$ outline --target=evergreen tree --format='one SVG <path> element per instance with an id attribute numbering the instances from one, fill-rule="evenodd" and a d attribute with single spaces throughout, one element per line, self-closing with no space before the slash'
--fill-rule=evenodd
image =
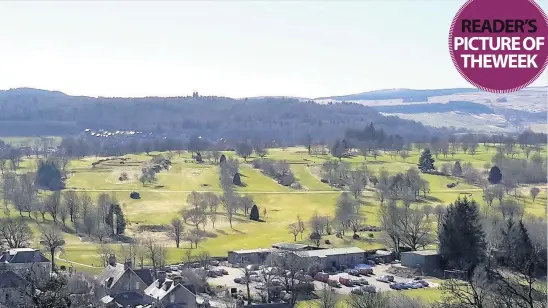
<path id="1" fill-rule="evenodd" d="M 434 164 L 435 160 L 432 157 L 432 155 L 429 149 L 425 149 L 422 153 L 419 159 L 419 163 L 418 165 L 419 169 L 423 172 L 429 172 L 435 170 Z"/>
<path id="2" fill-rule="evenodd" d="M 495 166 L 494 166 L 490 169 L 489 173 L 488 178 L 489 183 L 494 184 L 499 184 L 501 181 L 503 176 L 499 167 Z"/>
<path id="3" fill-rule="evenodd" d="M 110 206 L 109 212 L 106 218 L 105 217 L 105 222 L 110 228 L 110 230 L 114 230 L 114 215 L 116 215 L 116 227 L 115 225 L 117 235 L 122 234 L 126 231 L 125 230 L 126 225 L 125 218 L 123 214 L 123 212 L 119 204 L 114 204 Z"/>
<path id="4" fill-rule="evenodd" d="M 458 198 L 455 202 L 448 207 L 446 212 L 442 218 L 439 234 L 439 251 L 443 259 L 449 267 L 464 270 L 470 275 L 476 266 L 484 261 L 486 246 L 485 235 L 480 220 L 480 216 L 478 206 L 474 200 L 462 199 Z"/>
<path id="5" fill-rule="evenodd" d="M 62 188 L 62 184 L 61 180 L 62 176 L 59 166 L 55 162 L 51 160 L 44 161 L 40 160 L 39 163 L 35 182 L 37 186 L 45 189 L 54 190 L 59 190 Z"/>
<path id="6" fill-rule="evenodd" d="M 241 178 L 239 173 L 236 173 L 233 177 L 233 181 L 232 179 L 233 184 L 238 186 L 242 186 Z"/>
<path id="7" fill-rule="evenodd" d="M 250 220 L 259 221 L 260 219 L 258 207 L 255 205 L 252 206 L 250 213 Z"/>
<path id="8" fill-rule="evenodd" d="M 343 143 L 341 143 L 338 139 L 333 145 L 330 150 L 332 156 L 338 158 L 341 160 L 345 150 L 344 147 Z"/>
<path id="9" fill-rule="evenodd" d="M 462 176 L 462 168 L 460 163 L 461 162 L 457 160 L 454 165 L 452 172 L 452 175 L 457 177 Z"/>

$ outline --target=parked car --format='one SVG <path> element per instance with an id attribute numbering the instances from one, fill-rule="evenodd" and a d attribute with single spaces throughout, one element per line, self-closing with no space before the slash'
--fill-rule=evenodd
<path id="1" fill-rule="evenodd" d="M 397 290 L 402 290 L 402 287 L 400 283 L 392 282 L 394 283 L 390 283 L 389 287 L 392 289 Z"/>
<path id="2" fill-rule="evenodd" d="M 351 275 L 355 276 L 359 276 L 360 274 L 358 270 L 354 269 L 348 269 L 346 270 L 345 271 L 345 272 Z"/>
<path id="3" fill-rule="evenodd" d="M 355 287 L 357 288 L 353 288 L 351 291 L 351 294 L 362 295 L 364 293 L 362 289 L 359 287 Z"/>
<path id="4" fill-rule="evenodd" d="M 318 281 L 325 282 L 327 282 L 329 278 L 329 274 L 321 272 L 319 272 L 315 275 L 314 279 Z"/>
<path id="5" fill-rule="evenodd" d="M 368 285 L 366 286 L 362 286 L 361 289 L 365 292 L 372 293 L 376 293 L 377 291 L 377 290 L 374 286 Z"/>
<path id="6" fill-rule="evenodd" d="M 263 284 L 259 284 L 255 286 L 255 289 L 260 290 L 265 290 L 266 288 L 267 287 Z"/>
<path id="7" fill-rule="evenodd" d="M 354 286 L 354 282 L 348 277 L 339 277 L 339 282 L 343 285 L 348 287 L 352 287 Z"/>
<path id="8" fill-rule="evenodd" d="M 220 262 L 216 260 L 212 260 L 208 262 L 210 263 L 210 265 L 214 266 L 218 266 Z"/>
<path id="9" fill-rule="evenodd" d="M 242 280 L 241 278 L 234 278 L 233 282 L 234 281 L 236 283 L 240 284 Z"/>
<path id="10" fill-rule="evenodd" d="M 357 280 L 363 285 L 369 285 L 369 283 L 365 278 L 361 278 Z"/>
<path id="11" fill-rule="evenodd" d="M 394 281 L 394 277 L 391 275 L 382 275 L 384 276 L 377 277 L 376 280 L 382 282 L 389 283 Z"/>
<path id="12" fill-rule="evenodd" d="M 255 271 L 259 269 L 259 266 L 255 264 L 251 265 L 247 265 L 246 267 L 246 270 L 251 271 Z"/>
<path id="13" fill-rule="evenodd" d="M 420 284 L 424 287 L 429 287 L 429 283 L 427 281 L 421 280 L 417 280 L 416 282 Z"/>
<path id="14" fill-rule="evenodd" d="M 328 285 L 332 287 L 339 288 L 341 288 L 341 284 L 337 281 L 336 280 L 328 279 L 327 282 Z"/>
<path id="15" fill-rule="evenodd" d="M 225 269 L 220 269 L 221 273 L 224 275 L 229 275 L 228 271 Z"/>

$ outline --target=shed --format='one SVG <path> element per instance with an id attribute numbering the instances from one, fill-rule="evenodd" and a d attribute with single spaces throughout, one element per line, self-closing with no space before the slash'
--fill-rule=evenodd
<path id="1" fill-rule="evenodd" d="M 394 253 L 384 250 L 376 250 L 373 254 L 369 254 L 367 255 L 367 259 L 373 261 L 379 261 L 383 263 L 389 263 L 393 261 L 394 261 Z"/>
<path id="2" fill-rule="evenodd" d="M 419 269 L 426 273 L 431 273 L 436 271 L 441 268 L 441 257 L 439 253 L 435 250 L 422 250 L 424 251 L 419 251 L 401 252 L 401 265 L 407 267 Z"/>

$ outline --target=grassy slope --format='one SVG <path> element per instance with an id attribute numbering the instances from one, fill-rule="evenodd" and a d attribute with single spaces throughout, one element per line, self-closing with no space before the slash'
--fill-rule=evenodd
<path id="1" fill-rule="evenodd" d="M 164 241 L 169 247 L 168 262 L 178 262 L 189 245 L 184 242 L 179 250 L 162 234 L 137 234 L 137 227 L 141 224 L 167 224 L 185 206 L 188 193 L 193 190 L 220 192 L 217 166 L 196 164 L 191 161 L 190 154 L 174 155 L 172 168 L 159 174 L 157 183 L 144 186 L 134 178 L 139 175 L 142 164 L 151 159 L 149 155 L 126 155 L 129 159 L 122 164 L 117 160 L 100 164 L 97 168 L 92 168 L 90 164 L 98 159 L 93 157 L 72 161 L 68 167 L 70 174 L 66 187 L 89 190 L 94 200 L 101 191 L 114 194 L 121 203 L 128 223 L 127 235 L 148 235 L 157 236 L 159 241 Z M 305 189 L 305 193 L 295 194 L 295 190 L 278 185 L 275 181 L 241 161 L 240 170 L 243 175 L 242 180 L 248 186 L 238 189 L 239 193 L 252 195 L 259 207 L 267 209 L 266 223 L 252 222 L 240 215 L 235 218 L 234 228 L 229 228 L 220 206 L 216 229 L 207 227 L 212 236 L 200 245 L 200 249 L 208 250 L 212 255 L 226 255 L 228 250 L 248 248 L 267 247 L 276 242 L 293 240 L 292 235 L 287 232 L 287 225 L 295 221 L 298 214 L 306 221 L 314 211 L 325 214 L 332 214 L 339 192 L 318 180 L 317 175 L 318 166 L 330 156 L 309 156 L 304 148 L 290 148 L 286 150 L 271 149 L 268 158 L 288 161 L 293 171 Z M 453 201 L 462 193 L 470 194 L 481 203 L 481 188 L 461 183 L 455 189 L 446 189 L 445 184 L 456 181 L 452 178 L 430 175 L 422 175 L 430 182 L 431 192 L 429 199 L 421 204 L 447 204 Z M 95 245 L 81 240 L 73 234 L 66 234 L 67 243 L 61 257 L 76 262 L 97 266 L 99 262 Z M 386 154 L 375 159 L 368 157 L 366 163 L 369 169 L 376 172 L 382 167 L 392 173 L 403 172 L 417 163 L 419 152 L 414 150 L 408 159 L 392 159 Z M 446 161 L 452 163 L 458 159 L 465 163 L 469 161 L 479 168 L 491 159 L 493 152 L 488 154 L 482 147 L 476 155 L 458 154 L 454 157 L 436 158 L 436 166 Z M 368 218 L 367 224 L 378 224 L 377 212 L 378 202 L 374 196 L 374 190 L 370 187 L 362 194 L 363 210 Z M 545 215 L 546 191 L 542 191 L 535 203 L 529 198 L 527 188 L 523 188 L 528 212 L 537 215 Z M 347 236 L 343 240 L 330 236 L 333 246 L 356 245 L 367 249 L 383 246 L 375 241 L 353 240 Z M 33 159 L 23 160 L 22 169 L 31 170 L 36 163 Z M 363 156 L 345 159 L 356 167 L 364 162 Z M 129 199 L 129 193 L 132 189 L 141 193 L 141 200 Z M 130 180 L 122 182 L 118 181 L 121 172 L 127 172 Z M 120 244 L 112 244 L 114 250 L 119 250 Z M 76 269 L 97 270 L 80 266 Z M 361 234 L 364 239 L 368 234 Z"/>

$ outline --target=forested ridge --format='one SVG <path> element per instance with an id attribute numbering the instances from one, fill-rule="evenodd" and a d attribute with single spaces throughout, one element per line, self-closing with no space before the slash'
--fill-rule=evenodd
<path id="1" fill-rule="evenodd" d="M 406 138 L 420 138 L 431 135 L 432 132 L 440 133 L 445 130 L 428 128 L 417 122 L 398 118 L 383 116 L 370 107 L 349 103 L 323 105 L 312 102 L 301 102 L 297 99 L 285 98 L 261 98 L 235 99 L 224 97 L 197 96 L 193 97 L 98 98 L 69 96 L 62 93 L 31 89 L 15 89 L 0 92 L 0 135 L 8 136 L 63 135 L 76 134 L 88 128 L 93 129 L 141 131 L 146 134 L 151 134 L 186 138 L 197 134 L 210 139 L 252 139 L 256 138 L 276 140 L 288 144 L 300 143 L 306 134 L 312 134 L 328 141 L 341 136 L 347 128 L 362 128 L 372 122 L 378 127 L 391 134 L 398 134 Z"/>

